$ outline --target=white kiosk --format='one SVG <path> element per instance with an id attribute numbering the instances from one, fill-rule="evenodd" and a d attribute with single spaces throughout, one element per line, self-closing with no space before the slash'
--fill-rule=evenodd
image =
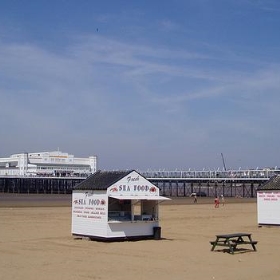
<path id="1" fill-rule="evenodd" d="M 156 239 L 161 239 L 161 229 L 159 226 L 159 201 L 168 200 L 170 199 L 159 195 L 159 189 L 133 169 L 132 171 L 99 171 L 90 176 L 86 180 L 74 187 L 72 194 L 72 234 L 76 236 L 83 236 L 98 240 L 135 239 L 153 238 Z"/>
<path id="2" fill-rule="evenodd" d="M 273 177 L 263 185 L 258 188 L 257 193 L 257 200 L 258 220 L 258 224 L 261 225 L 275 225 L 279 226 L 280 224 L 280 175 L 277 175 Z"/>

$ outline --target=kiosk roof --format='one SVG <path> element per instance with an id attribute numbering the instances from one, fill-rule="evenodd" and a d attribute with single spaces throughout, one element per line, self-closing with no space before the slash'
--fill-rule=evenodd
<path id="1" fill-rule="evenodd" d="M 73 188 L 73 190 L 106 190 L 107 188 L 126 176 L 134 170 L 124 171 L 100 171 L 100 170 L 93 174 Z"/>
<path id="2" fill-rule="evenodd" d="M 280 175 L 276 175 L 272 177 L 271 177 L 266 183 L 259 187 L 258 188 L 257 190 L 280 190 Z"/>

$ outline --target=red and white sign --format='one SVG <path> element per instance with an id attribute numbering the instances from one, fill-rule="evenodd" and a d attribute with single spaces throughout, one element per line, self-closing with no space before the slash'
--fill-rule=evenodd
<path id="1" fill-rule="evenodd" d="M 159 194 L 159 189 L 156 187 L 151 183 L 137 173 L 136 172 L 132 172 L 127 176 L 122 179 L 115 184 L 108 188 L 107 192 L 109 196 L 141 196 L 158 196 Z"/>
<path id="2" fill-rule="evenodd" d="M 257 194 L 258 225 L 259 224 L 263 224 L 280 225 L 280 192 L 276 191 L 260 191 Z"/>

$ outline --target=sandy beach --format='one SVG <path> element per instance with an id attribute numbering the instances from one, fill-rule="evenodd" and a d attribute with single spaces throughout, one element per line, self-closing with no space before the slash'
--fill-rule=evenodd
<path id="1" fill-rule="evenodd" d="M 148 240 L 132 242 L 115 242 L 109 243 L 84 240 L 71 237 L 71 208 L 67 199 L 63 203 L 57 199 L 55 203 L 36 203 L 32 200 L 23 202 L 6 199 L 2 197 L 0 212 L 0 271 L 1 279 L 9 280 L 26 279 L 32 280 L 43 279 L 57 279 L 61 280 L 78 279 L 157 279 L 216 279 L 239 280 L 258 279 L 279 279 L 280 269 L 278 264 L 280 240 L 279 227 L 257 227 L 257 206 L 255 200 L 241 201 L 232 199 L 223 207 L 215 209 L 211 199 L 201 200 L 194 205 L 191 198 L 175 200 L 171 203 L 162 203 L 160 209 L 162 240 Z M 212 252 L 209 241 L 214 240 L 216 234 L 228 233 L 245 232 L 252 233 L 253 239 L 258 241 L 257 252 L 251 251 L 240 251 L 233 255 L 226 253 L 221 250 Z"/>

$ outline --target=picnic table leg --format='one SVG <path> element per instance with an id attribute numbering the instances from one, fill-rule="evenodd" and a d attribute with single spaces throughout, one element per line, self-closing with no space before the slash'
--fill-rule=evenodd
<path id="1" fill-rule="evenodd" d="M 215 247 L 216 247 L 217 243 L 218 240 L 216 238 L 216 240 L 213 244 L 211 250 L 212 251 L 214 251 Z"/>
<path id="2" fill-rule="evenodd" d="M 248 237 L 255 252 L 256 251 L 257 251 L 256 247 L 253 241 L 252 240 L 251 235 L 248 236 Z"/>
<path id="3" fill-rule="evenodd" d="M 227 239 L 226 242 L 229 248 L 229 250 L 230 254 L 234 254 L 234 249 L 235 251 L 236 246 L 232 245 L 229 239 Z"/>
<path id="4" fill-rule="evenodd" d="M 237 243 L 241 243 L 245 241 L 244 240 L 241 235 L 237 240 Z"/>

